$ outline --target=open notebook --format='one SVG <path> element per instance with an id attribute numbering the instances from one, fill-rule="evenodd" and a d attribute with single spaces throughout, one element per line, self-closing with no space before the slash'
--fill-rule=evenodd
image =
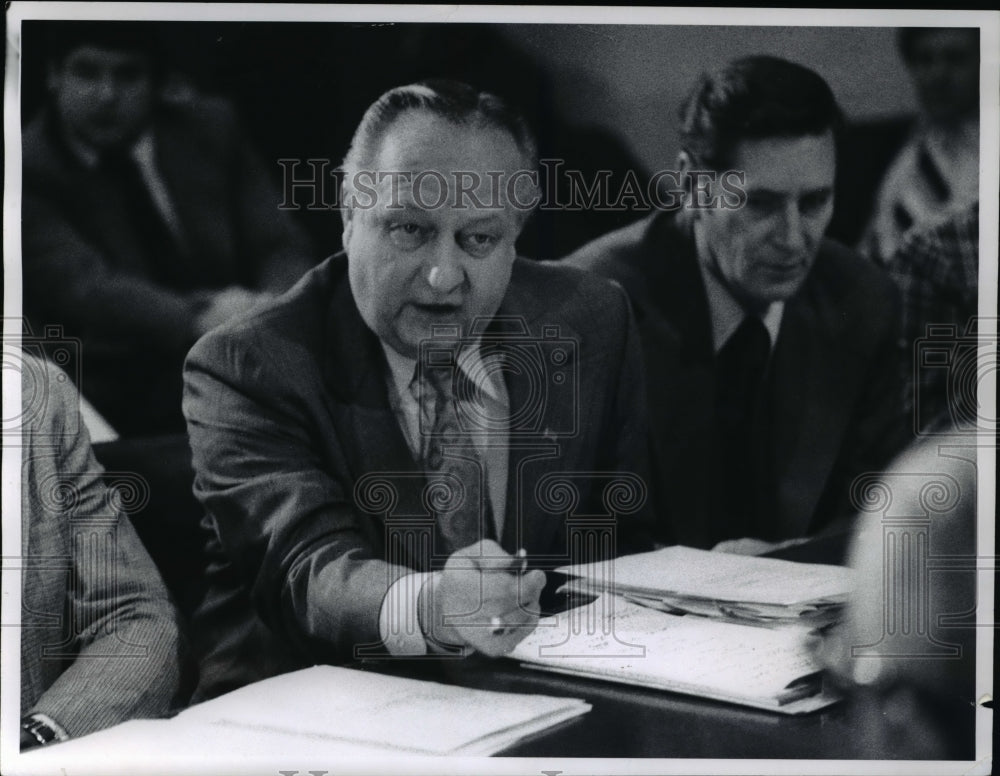
<path id="1" fill-rule="evenodd" d="M 542 619 L 533 634 L 519 644 L 511 656 L 531 667 L 698 696 L 789 714 L 806 713 L 834 703 L 839 697 L 824 691 L 821 670 L 809 647 L 809 633 L 799 628 L 772 629 L 689 615 L 675 615 L 641 606 L 617 596 L 604 595 L 589 604 Z"/>
<path id="2" fill-rule="evenodd" d="M 79 763 L 91 763 L 103 752 L 115 752 L 116 762 L 157 766 L 201 766 L 261 760 L 331 762 L 330 758 L 379 757 L 412 757 L 416 755 L 489 755 L 510 746 L 521 739 L 589 711 L 591 706 L 580 699 L 483 691 L 332 666 L 317 666 L 261 681 L 189 708 L 170 720 L 137 720 L 68 742 L 38 750 L 36 755 L 57 767 L 72 763 L 75 773 L 86 773 Z"/>

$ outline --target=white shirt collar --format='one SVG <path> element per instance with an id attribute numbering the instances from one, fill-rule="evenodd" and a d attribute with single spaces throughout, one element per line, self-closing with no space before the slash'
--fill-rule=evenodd
<path id="1" fill-rule="evenodd" d="M 85 168 L 92 171 L 100 163 L 101 153 L 81 140 L 72 133 L 67 131 L 64 135 L 65 141 L 72 154 L 76 157 Z M 151 168 L 154 164 L 154 148 L 155 142 L 151 130 L 146 130 L 129 148 L 128 153 L 145 168 Z"/>
<path id="2" fill-rule="evenodd" d="M 130 154 L 139 164 L 148 169 L 155 167 L 155 144 L 154 135 L 149 131 L 145 131 L 133 145 L 130 150 Z"/>

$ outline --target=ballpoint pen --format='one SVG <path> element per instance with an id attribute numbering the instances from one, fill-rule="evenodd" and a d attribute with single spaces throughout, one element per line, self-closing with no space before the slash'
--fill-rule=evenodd
<path id="1" fill-rule="evenodd" d="M 517 552 L 514 557 L 516 565 L 513 565 L 507 570 L 512 572 L 519 577 L 523 576 L 527 570 L 527 554 L 526 549 L 520 548 Z M 491 635 L 498 636 L 504 634 L 507 629 L 504 625 L 502 620 L 499 616 L 495 616 L 490 619 Z"/>

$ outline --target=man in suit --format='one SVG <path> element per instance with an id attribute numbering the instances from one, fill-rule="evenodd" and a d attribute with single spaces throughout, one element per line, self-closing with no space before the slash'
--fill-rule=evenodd
<path id="1" fill-rule="evenodd" d="M 147 26 L 116 22 L 59 22 L 48 29 L 48 104 L 25 128 L 23 136 L 23 248 L 24 310 L 38 332 L 51 323 L 82 341 L 82 392 L 122 435 L 157 434 L 185 429 L 180 409 L 182 357 L 205 331 L 290 287 L 313 263 L 309 241 L 278 207 L 279 195 L 227 106 L 219 100 L 159 98 L 163 75 L 156 37 Z"/>
<path id="2" fill-rule="evenodd" d="M 22 749 L 77 737 L 138 717 L 163 717 L 180 705 L 192 689 L 176 613 L 155 567 L 122 508 L 122 499 L 142 499 L 141 485 L 118 476 L 125 489 L 113 494 L 107 475 L 94 458 L 79 413 L 79 397 L 65 373 L 47 361 L 25 353 L 22 357 L 22 551 L 21 670 Z"/>
<path id="3" fill-rule="evenodd" d="M 831 529 L 848 511 L 849 488 L 855 475 L 881 464 L 892 448 L 899 424 L 896 355 L 899 312 L 897 294 L 882 273 L 846 249 L 822 238 L 831 215 L 835 162 L 833 129 L 840 114 L 828 85 L 811 70 L 777 58 L 760 56 L 738 60 L 699 81 L 681 111 L 682 149 L 678 164 L 692 186 L 686 205 L 600 238 L 573 255 L 568 262 L 617 280 L 632 298 L 645 357 L 661 540 L 697 546 L 760 551 L 776 542 Z"/>
<path id="4" fill-rule="evenodd" d="M 515 241 L 537 197 L 534 143 L 522 119 L 496 97 L 450 82 L 407 85 L 388 92 L 367 109 L 345 161 L 344 252 L 328 258 L 289 293 L 254 316 L 219 328 L 198 342 L 185 363 L 185 406 L 196 471 L 195 489 L 213 533 L 208 597 L 194 619 L 202 654 L 199 699 L 313 662 L 339 662 L 372 655 L 506 654 L 534 627 L 545 569 L 585 558 L 586 547 L 599 546 L 605 554 L 650 548 L 645 509 L 644 411 L 638 346 L 625 295 L 604 280 L 568 268 L 537 264 L 516 257 Z"/>

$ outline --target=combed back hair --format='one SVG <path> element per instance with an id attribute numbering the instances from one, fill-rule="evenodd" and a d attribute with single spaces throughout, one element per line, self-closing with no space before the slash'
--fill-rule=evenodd
<path id="1" fill-rule="evenodd" d="M 773 138 L 791 138 L 822 134 L 828 130 L 838 130 L 842 121 L 842 114 L 831 89 L 822 77 L 806 67 L 777 57 L 758 55 L 735 60 L 720 70 L 702 75 L 683 103 L 679 113 L 681 147 L 696 165 L 719 171 L 732 165 L 735 149 L 741 141 Z"/>
<path id="2" fill-rule="evenodd" d="M 406 113 L 420 110 L 460 126 L 498 129 L 509 133 L 522 155 L 525 170 L 537 170 L 537 147 L 534 137 L 523 116 L 496 95 L 478 91 L 470 85 L 458 81 L 433 79 L 393 88 L 380 96 L 365 112 L 355 132 L 343 163 L 345 190 L 350 191 L 353 175 L 359 171 L 372 169 L 383 139 L 392 125 Z"/>

